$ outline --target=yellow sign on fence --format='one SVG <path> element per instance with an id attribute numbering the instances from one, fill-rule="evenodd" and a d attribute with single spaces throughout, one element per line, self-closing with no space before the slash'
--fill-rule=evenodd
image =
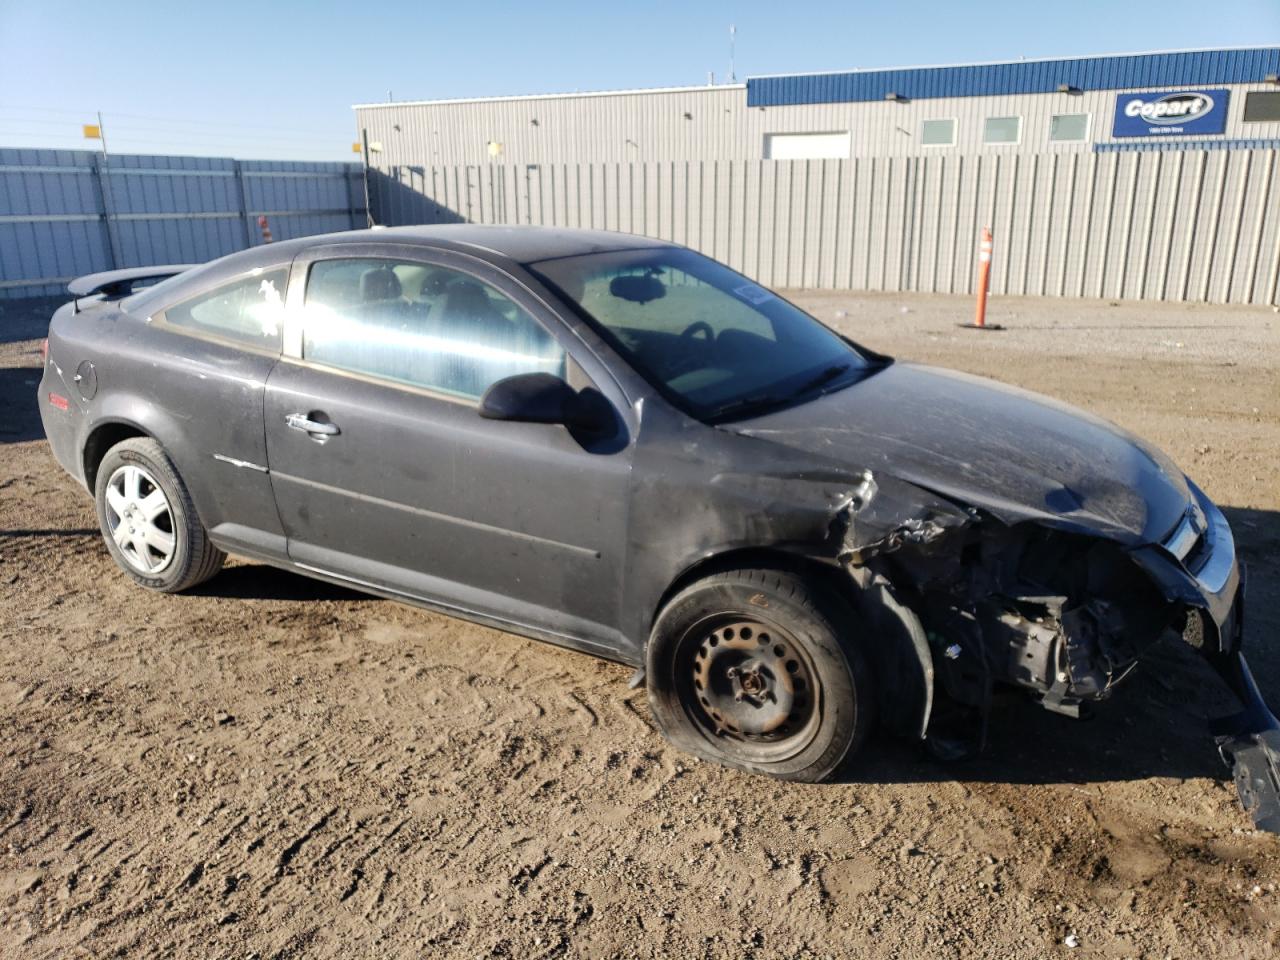
<path id="1" fill-rule="evenodd" d="M 98 125 L 90 124 L 85 124 L 83 127 L 83 136 L 87 139 L 101 139 L 101 134 L 100 128 Z"/>

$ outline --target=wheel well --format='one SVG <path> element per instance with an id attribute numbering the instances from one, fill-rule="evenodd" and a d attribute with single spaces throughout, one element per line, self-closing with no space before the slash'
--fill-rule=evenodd
<path id="1" fill-rule="evenodd" d="M 681 573 L 665 590 L 651 616 L 650 629 L 662 610 L 677 593 L 696 581 L 712 575 L 730 570 L 748 568 L 764 568 L 793 572 L 824 583 L 836 590 L 855 590 L 856 584 L 836 567 L 799 555 L 776 549 L 764 548 L 744 548 L 713 555 L 697 562 Z"/>
<path id="2" fill-rule="evenodd" d="M 86 441 L 83 454 L 83 467 L 86 486 L 92 493 L 96 488 L 96 477 L 99 465 L 107 452 L 114 446 L 126 439 L 149 436 L 146 432 L 130 424 L 120 423 L 106 423 L 95 428 Z"/>

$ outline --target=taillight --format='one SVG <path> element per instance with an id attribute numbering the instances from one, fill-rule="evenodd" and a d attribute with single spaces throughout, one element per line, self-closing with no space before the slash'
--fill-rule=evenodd
<path id="1" fill-rule="evenodd" d="M 47 362 L 49 349 L 48 338 L 44 338 L 41 342 L 40 351 L 43 362 Z"/>
<path id="2" fill-rule="evenodd" d="M 48 398 L 50 405 L 59 410 L 65 411 L 69 409 L 69 402 L 67 398 L 55 393 L 50 392 Z"/>

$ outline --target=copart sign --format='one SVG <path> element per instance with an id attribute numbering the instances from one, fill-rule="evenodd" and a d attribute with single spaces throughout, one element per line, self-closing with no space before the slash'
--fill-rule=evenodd
<path id="1" fill-rule="evenodd" d="M 1113 137 L 1142 137 L 1166 135 L 1187 135 L 1222 134 L 1225 128 L 1229 91 L 1225 89 L 1210 90 L 1124 93 L 1117 95 Z"/>

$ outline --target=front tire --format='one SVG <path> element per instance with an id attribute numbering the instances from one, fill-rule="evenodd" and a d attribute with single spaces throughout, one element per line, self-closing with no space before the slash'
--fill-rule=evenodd
<path id="1" fill-rule="evenodd" d="M 794 781 L 815 782 L 828 778 L 859 750 L 873 723 L 875 694 L 873 675 L 857 645 L 864 631 L 850 605 L 824 585 L 790 572 L 767 569 L 739 569 L 716 574 L 691 584 L 675 596 L 658 615 L 647 651 L 646 674 L 651 708 L 664 734 L 680 749 L 728 766 Z"/>
<path id="2" fill-rule="evenodd" d="M 113 446 L 102 459 L 96 475 L 95 498 L 100 526 L 112 558 L 136 583 L 153 590 L 169 593 L 186 590 L 211 578 L 221 567 L 227 555 L 212 544 L 178 472 L 160 444 L 150 437 L 135 437 Z"/>

